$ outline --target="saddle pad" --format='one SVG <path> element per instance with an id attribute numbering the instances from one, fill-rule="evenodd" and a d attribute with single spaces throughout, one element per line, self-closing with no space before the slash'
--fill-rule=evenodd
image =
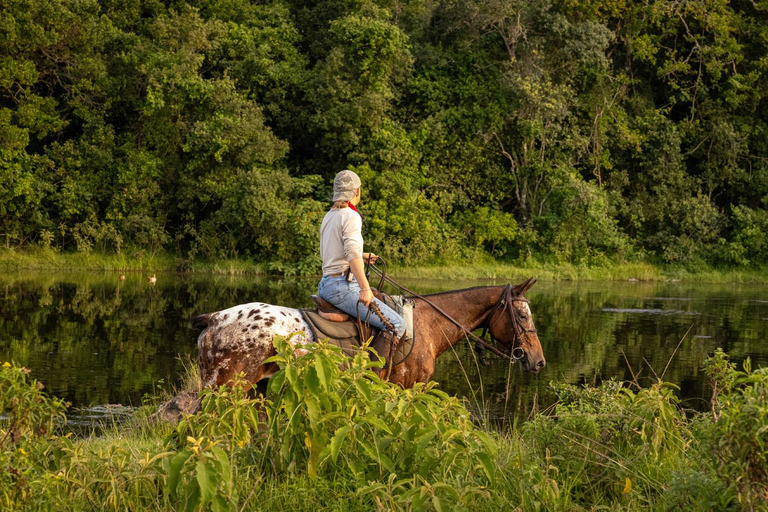
<path id="1" fill-rule="evenodd" d="M 401 295 L 390 295 L 382 293 L 384 303 L 395 311 L 404 319 L 406 326 L 406 338 L 410 339 L 414 339 L 413 312 L 415 301 L 411 299 L 408 299 Z"/>
<path id="2" fill-rule="evenodd" d="M 352 357 L 360 346 L 359 334 L 356 322 L 352 321 L 336 322 L 327 320 L 323 318 L 313 310 L 301 309 L 302 314 L 312 330 L 316 340 L 328 339 L 330 343 L 341 348 L 346 355 Z M 375 328 L 373 333 L 374 337 L 378 332 Z"/>
<path id="3" fill-rule="evenodd" d="M 316 340 L 328 339 L 330 343 L 341 348 L 346 355 L 352 356 L 361 343 L 356 321 L 352 320 L 340 322 L 330 321 L 323 318 L 314 310 L 301 309 L 302 314 L 312 330 Z M 394 296 L 384 295 L 384 302 L 402 316 L 406 322 L 406 339 L 399 343 L 393 355 L 393 366 L 399 365 L 409 357 L 413 350 L 415 339 L 413 335 L 413 301 L 405 299 L 401 296 Z M 389 356 L 391 334 L 372 328 L 372 335 L 374 339 L 371 345 L 379 356 L 385 358 Z"/>

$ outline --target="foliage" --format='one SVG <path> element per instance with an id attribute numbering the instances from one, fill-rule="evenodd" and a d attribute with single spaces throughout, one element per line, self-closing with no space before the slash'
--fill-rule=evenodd
<path id="1" fill-rule="evenodd" d="M 28 377 L 29 370 L 5 361 L 0 368 L 0 465 L 3 469 L 0 473 L 0 503 L 5 508 L 12 508 L 12 504 L 22 502 L 30 497 L 34 491 L 30 480 L 34 479 L 38 470 L 34 465 L 40 462 L 37 446 L 53 435 L 65 421 L 65 412 L 67 405 L 61 400 L 49 397 L 42 391 L 44 387 L 42 383 Z"/>
<path id="2" fill-rule="evenodd" d="M 717 422 L 709 413 L 685 415 L 670 385 L 658 381 L 647 388 L 632 389 L 626 384 L 610 380 L 597 387 L 551 384 L 559 399 L 554 408 L 504 432 L 485 431 L 475 426 L 463 404 L 430 385 L 408 391 L 380 381 L 365 350 L 347 358 L 336 348 L 320 342 L 295 351 L 289 340 L 279 340 L 273 361 L 280 367 L 269 386 L 267 397 L 255 397 L 241 384 L 201 392 L 202 413 L 186 417 L 175 427 L 148 424 L 142 412 L 133 423 L 107 432 L 102 438 L 80 439 L 52 436 L 52 429 L 62 424 L 64 403 L 47 397 L 21 367 L 7 363 L 0 369 L 3 384 L 2 463 L 7 469 L 0 480 L 0 498 L 5 509 L 84 508 L 187 510 L 247 510 L 264 508 L 312 510 L 319 506 L 359 510 L 380 509 L 494 509 L 511 504 L 527 510 L 606 508 L 628 510 L 684 510 L 760 508 L 765 504 L 766 371 L 736 368 L 721 351 L 706 362 L 706 371 L 720 388 Z"/>
<path id="3" fill-rule="evenodd" d="M 435 382 L 405 390 L 382 381 L 372 369 L 381 366 L 381 362 L 371 362 L 366 351 L 361 351 L 346 361 L 337 347 L 322 343 L 308 346 L 307 353 L 297 358 L 288 341 L 276 340 L 277 355 L 271 359 L 282 368 L 270 379 L 268 396 L 275 402 L 266 410 L 272 439 L 282 440 L 272 459 L 276 471 L 306 471 L 309 476 L 348 480 L 356 483 L 357 492 L 368 494 L 386 507 L 403 507 L 408 504 L 421 509 L 431 502 L 436 508 L 468 502 L 494 479 L 495 441 L 474 426 L 468 412 L 460 401 L 436 389 Z"/>
<path id="4" fill-rule="evenodd" d="M 581 388 L 569 385 L 553 385 L 558 401 L 551 415 L 541 415 L 525 425 L 524 432 L 534 439 L 538 450 L 546 453 L 546 460 L 555 460 L 559 470 L 569 474 L 568 491 L 573 499 L 580 503 L 590 503 L 604 499 L 619 502 L 629 493 L 642 503 L 652 503 L 660 498 L 656 495 L 664 482 L 677 472 L 693 469 L 678 465 L 679 459 L 691 437 L 673 391 L 675 386 L 660 382 L 636 392 L 616 381 L 607 381 L 598 388 Z"/>
<path id="5" fill-rule="evenodd" d="M 367 351 L 360 351 L 352 358 L 346 358 L 338 348 L 324 343 L 308 345 L 305 354 L 298 356 L 289 341 L 278 338 L 274 341 L 278 353 L 272 359 L 281 369 L 270 379 L 267 398 L 249 399 L 242 386 L 202 391 L 202 414 L 183 419 L 169 440 L 169 447 L 180 451 L 171 459 L 166 459 L 169 477 L 167 488 L 171 495 L 206 503 L 215 496 L 227 496 L 229 501 L 236 500 L 228 461 L 247 461 L 260 471 L 268 471 L 279 481 L 290 475 L 344 482 L 348 493 L 360 493 L 373 502 L 397 508 L 412 504 L 419 508 L 469 502 L 494 480 L 496 444 L 489 435 L 478 430 L 461 402 L 436 389 L 434 383 L 408 390 L 381 381 L 373 370 L 382 364 L 370 362 Z"/>
<path id="6" fill-rule="evenodd" d="M 468 1 L 306 0 L 139 2 L 25 0 L 0 3 L 3 13 L 0 53 L 0 239 L 7 249 L 36 244 L 68 253 L 170 252 L 183 259 L 254 259 L 276 272 L 310 274 L 318 272 L 317 230 L 329 201 L 332 176 L 343 168 L 356 168 L 363 178 L 367 242 L 371 249 L 406 264 L 480 255 L 511 261 L 531 259 L 590 265 L 641 260 L 677 264 L 765 265 L 768 255 L 765 234 L 768 190 L 766 95 L 766 11 L 761 4 L 718 1 L 593 2 L 582 0 L 474 0 Z"/>
<path id="7" fill-rule="evenodd" d="M 768 427 L 768 369 L 762 368 L 752 371 L 749 358 L 744 362 L 744 371 L 736 371 L 734 363 L 719 349 L 704 367 L 715 391 L 713 395 L 713 410 L 716 421 L 706 428 L 707 439 L 711 455 L 722 470 L 723 476 L 736 491 L 739 502 L 744 508 L 757 509 L 765 507 L 768 500 Z"/>

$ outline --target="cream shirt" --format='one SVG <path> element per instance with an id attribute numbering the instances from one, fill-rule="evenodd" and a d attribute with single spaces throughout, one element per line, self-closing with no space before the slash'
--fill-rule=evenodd
<path id="1" fill-rule="evenodd" d="M 349 261 L 362 257 L 363 249 L 363 240 L 361 232 L 362 222 L 361 216 L 351 208 L 331 209 L 324 217 L 320 230 L 320 250 L 322 261 L 323 276 L 346 271 L 349 267 Z"/>

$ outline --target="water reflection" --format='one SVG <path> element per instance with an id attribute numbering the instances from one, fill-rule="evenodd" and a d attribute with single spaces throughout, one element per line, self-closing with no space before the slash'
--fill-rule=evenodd
<path id="1" fill-rule="evenodd" d="M 768 363 L 768 346 L 765 342 L 768 314 L 768 286 L 623 283 L 557 283 L 538 283 L 528 294 L 548 365 L 540 375 L 527 374 L 501 360 L 492 360 L 491 366 L 480 366 L 466 342 L 438 360 L 436 377 L 445 391 L 470 398 L 471 407 L 497 418 L 506 411 L 522 418 L 551 402 L 546 385 L 550 380 L 590 383 L 609 378 L 637 380 L 645 385 L 658 376 L 679 385 L 688 407 L 705 408 L 708 392 L 700 368 L 701 362 L 719 345 L 738 362 L 751 355 L 755 367 Z M 223 309 L 239 303 L 260 301 L 305 308 L 317 284 L 313 279 L 160 274 L 155 286 L 142 274 L 129 274 L 122 283 L 116 273 L 7 273 L 0 276 L 0 360 L 13 360 L 25 365 L 55 394 L 79 406 L 120 403 L 134 405 L 161 380 L 174 384 L 182 372 L 182 359 L 196 357 L 196 331 L 188 327 L 188 319 L 198 314 Z M 402 283 L 422 294 L 491 283 L 409 280 Z M 508 372 L 512 391 L 508 401 L 504 400 Z"/>

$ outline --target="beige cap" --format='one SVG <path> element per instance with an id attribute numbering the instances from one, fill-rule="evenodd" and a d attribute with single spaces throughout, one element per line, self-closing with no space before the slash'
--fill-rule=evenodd
<path id="1" fill-rule="evenodd" d="M 357 174 L 350 170 L 342 170 L 335 176 L 333 188 L 334 192 L 333 197 L 333 201 L 349 201 L 354 197 L 357 190 L 361 185 L 361 181 Z"/>

